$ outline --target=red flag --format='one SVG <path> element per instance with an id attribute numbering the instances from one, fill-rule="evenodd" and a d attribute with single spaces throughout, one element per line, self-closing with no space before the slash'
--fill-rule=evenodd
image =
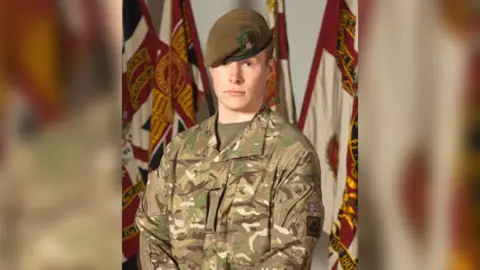
<path id="1" fill-rule="evenodd" d="M 194 45 L 198 39 L 189 1 L 171 0 L 164 0 L 161 18 L 154 21 L 161 21 L 157 35 L 147 7 L 143 0 L 124 1 L 124 34 L 125 38 L 124 55 L 128 60 L 124 65 L 123 83 L 123 113 L 124 118 L 123 151 L 123 228 L 124 232 L 123 251 L 126 260 L 138 252 L 138 232 L 134 224 L 134 218 L 139 202 L 139 195 L 147 181 L 148 172 L 157 169 L 166 146 L 176 134 L 194 125 L 196 109 L 196 95 L 199 90 L 208 91 L 208 81 L 204 75 L 200 74 L 198 81 L 193 78 L 189 51 L 199 52 L 199 48 Z M 203 66 L 201 58 L 197 56 L 196 61 Z M 202 86 L 198 88 L 198 82 L 202 82 Z"/>
<path id="2" fill-rule="evenodd" d="M 203 55 L 197 30 L 190 1 L 191 0 L 183 0 L 183 13 L 186 27 L 188 50 L 188 59 L 192 73 L 194 84 L 196 88 L 197 103 L 197 119 L 200 120 L 213 115 L 215 111 L 215 106 L 212 97 L 207 71 L 204 64 Z M 202 111 L 201 108 L 205 105 L 208 111 L 208 115 L 198 115 Z"/>
<path id="3" fill-rule="evenodd" d="M 140 202 L 139 195 L 143 186 L 146 182 L 149 164 L 148 154 L 149 136 L 149 130 L 141 128 L 149 121 L 151 110 L 151 102 L 152 82 L 154 78 L 154 68 L 157 61 L 157 56 L 159 49 L 158 39 L 153 29 L 149 27 L 148 18 L 142 12 L 140 5 L 143 1 L 131 0 L 124 2 L 124 42 L 123 55 L 124 59 L 122 79 L 123 123 L 122 156 L 122 248 L 124 259 L 128 260 L 134 255 L 138 253 L 139 243 L 138 233 L 134 221 L 136 211 Z"/>
<path id="4" fill-rule="evenodd" d="M 180 131 L 191 126 L 195 123 L 195 112 L 194 87 L 189 62 L 188 53 L 187 28 L 182 9 L 182 1 L 177 0 L 175 1 L 165 1 L 164 5 L 161 29 L 159 35 L 159 50 L 158 59 L 154 73 L 155 81 L 153 82 L 151 127 L 149 151 L 151 155 L 151 168 L 154 169 L 158 166 L 161 156 L 156 154 L 160 142 L 165 138 L 167 143 Z M 141 6 L 144 14 L 149 13 L 144 2 Z M 153 28 L 153 24 L 149 27 Z"/>

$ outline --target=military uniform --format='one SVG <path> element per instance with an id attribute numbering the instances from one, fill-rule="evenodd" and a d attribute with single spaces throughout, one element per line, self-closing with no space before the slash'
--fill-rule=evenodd
<path id="1" fill-rule="evenodd" d="M 278 114 L 264 105 L 254 117 L 236 137 L 217 135 L 217 114 L 175 137 L 166 148 L 158 170 L 151 172 L 136 218 L 136 223 L 140 231 L 140 256 L 143 269 L 309 269 L 311 254 L 322 231 L 324 212 L 322 203 L 319 161 L 314 148 L 305 136 Z M 238 19 L 238 15 L 263 19 L 260 24 L 266 23 L 259 13 L 248 10 L 236 10 L 231 17 Z M 256 36 L 254 28 L 240 29 L 240 35 L 252 35 L 245 40 L 250 41 Z M 216 56 L 212 54 L 207 62 L 212 65 L 228 55 Z M 258 42 L 251 42 L 261 47 L 269 46 Z M 254 25 L 259 21 L 251 20 Z M 263 38 L 268 41 L 271 37 Z"/>

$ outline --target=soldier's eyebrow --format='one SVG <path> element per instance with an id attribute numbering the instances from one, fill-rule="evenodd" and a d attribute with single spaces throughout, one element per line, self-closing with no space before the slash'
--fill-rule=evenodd
<path id="1" fill-rule="evenodd" d="M 256 55 L 246 59 L 242 60 L 242 64 L 244 62 L 253 62 L 257 63 L 260 62 L 261 59 L 260 58 L 258 54 Z"/>

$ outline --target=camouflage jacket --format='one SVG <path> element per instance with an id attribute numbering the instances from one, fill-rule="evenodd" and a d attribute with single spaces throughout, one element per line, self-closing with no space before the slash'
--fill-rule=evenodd
<path id="1" fill-rule="evenodd" d="M 309 269 L 312 250 L 322 231 L 324 210 L 322 203 L 319 160 L 312 145 L 299 131 L 270 109 L 264 108 L 253 119 L 245 131 L 221 152 L 217 151 L 217 139 L 215 133 L 216 115 L 176 136 L 167 147 L 158 170 L 151 172 L 136 218 L 136 223 L 140 233 L 140 254 L 142 269 Z"/>

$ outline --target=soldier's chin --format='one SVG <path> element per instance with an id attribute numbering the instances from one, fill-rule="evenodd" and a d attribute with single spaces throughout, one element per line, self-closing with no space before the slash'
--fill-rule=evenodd
<path id="1" fill-rule="evenodd" d="M 234 111 L 241 111 L 246 109 L 248 104 L 243 102 L 238 101 L 236 102 L 228 102 L 227 106 L 226 107 L 231 110 Z"/>

